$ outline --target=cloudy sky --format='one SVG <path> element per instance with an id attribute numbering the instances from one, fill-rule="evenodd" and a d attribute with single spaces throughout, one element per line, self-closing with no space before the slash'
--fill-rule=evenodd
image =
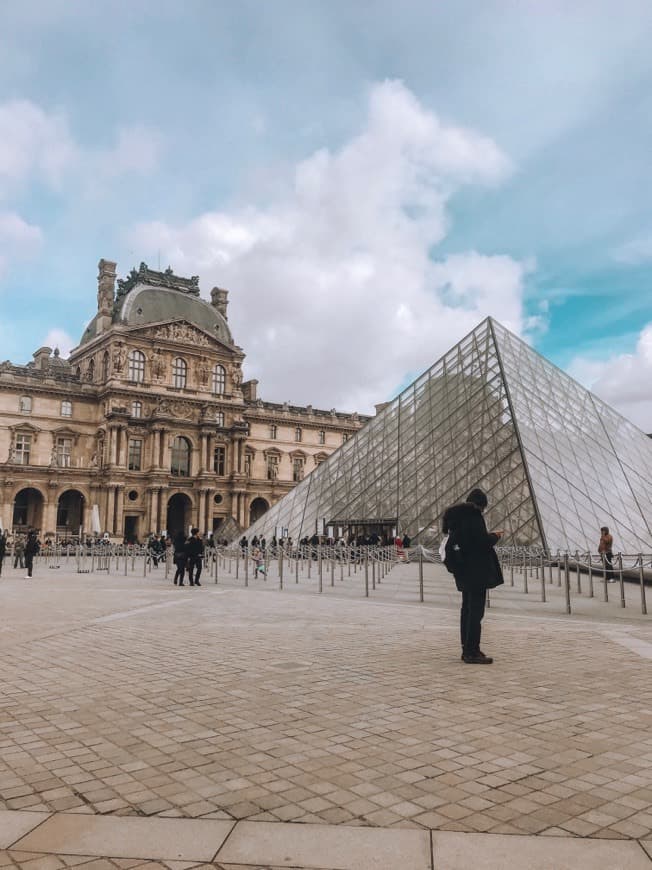
<path id="1" fill-rule="evenodd" d="M 0 13 L 0 358 L 24 363 L 43 342 L 70 348 L 96 308 L 96 264 L 100 257 L 117 260 L 121 276 L 141 261 L 199 277 L 206 297 L 214 284 L 230 289 L 230 325 L 246 354 L 245 375 L 261 380 L 260 393 L 268 399 L 363 411 L 390 397 L 489 313 L 646 429 L 652 433 L 652 7 L 648 0 L 459 0 L 455 3 L 416 0 L 396 1 L 260 0 L 120 0 L 3 0 Z"/>

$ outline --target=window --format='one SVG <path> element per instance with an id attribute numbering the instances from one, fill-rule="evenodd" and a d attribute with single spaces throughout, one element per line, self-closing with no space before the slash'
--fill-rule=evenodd
<path id="1" fill-rule="evenodd" d="M 278 480 L 279 460 L 279 456 L 273 454 L 267 455 L 267 480 Z"/>
<path id="2" fill-rule="evenodd" d="M 20 413 L 25 414 L 30 414 L 32 410 L 32 398 L 28 396 L 22 396 L 19 400 L 19 407 Z"/>
<path id="3" fill-rule="evenodd" d="M 270 424 L 270 439 L 272 440 L 276 440 L 277 438 L 278 432 L 278 428 L 276 425 L 272 424 L 271 426 Z"/>
<path id="4" fill-rule="evenodd" d="M 17 433 L 15 438 L 14 459 L 15 463 L 22 465 L 29 465 L 30 463 L 31 441 L 32 439 L 30 434 L 21 433 Z"/>
<path id="5" fill-rule="evenodd" d="M 226 370 L 222 365 L 216 364 L 213 369 L 212 376 L 212 394 L 221 395 L 225 393 L 226 383 Z"/>
<path id="6" fill-rule="evenodd" d="M 223 446 L 216 446 L 214 450 L 213 467 L 214 472 L 219 476 L 224 476 L 226 472 L 225 470 L 226 466 L 226 448 Z"/>
<path id="7" fill-rule="evenodd" d="M 253 457 L 253 453 L 246 451 L 244 458 L 244 473 L 249 479 L 252 475 Z"/>
<path id="8" fill-rule="evenodd" d="M 319 433 L 318 438 L 318 442 L 320 445 L 324 445 L 326 441 L 326 434 L 324 430 L 320 430 Z"/>
<path id="9" fill-rule="evenodd" d="M 142 402 L 138 401 L 133 401 L 131 405 L 131 416 L 134 418 L 142 418 Z"/>
<path id="10" fill-rule="evenodd" d="M 190 453 L 191 449 L 189 441 L 182 436 L 175 437 L 172 445 L 171 474 L 174 476 L 188 477 L 190 474 Z"/>
<path id="11" fill-rule="evenodd" d="M 131 471 L 140 471 L 142 467 L 142 451 L 143 443 L 142 439 L 130 439 L 128 446 L 128 469 Z"/>
<path id="12" fill-rule="evenodd" d="M 87 369 L 87 381 L 92 382 L 94 381 L 94 372 L 95 364 L 93 359 L 90 359 Z"/>
<path id="13" fill-rule="evenodd" d="M 349 434 L 345 432 L 343 433 L 342 434 L 342 443 L 346 443 L 348 441 L 349 435 Z"/>
<path id="14" fill-rule="evenodd" d="M 72 437 L 60 436 L 56 440 L 56 463 L 58 467 L 65 468 L 69 468 L 71 465 L 72 443 Z"/>
<path id="15" fill-rule="evenodd" d="M 64 417 L 72 417 L 72 404 L 69 400 L 65 400 L 61 402 L 60 414 Z"/>
<path id="16" fill-rule="evenodd" d="M 105 351 L 103 356 L 102 367 L 102 381 L 104 382 L 108 380 L 109 374 L 109 355 L 108 351 Z"/>
<path id="17" fill-rule="evenodd" d="M 215 415 L 215 420 L 217 427 L 224 427 L 225 423 L 225 416 L 223 411 L 217 411 Z"/>
<path id="18" fill-rule="evenodd" d="M 304 465 L 305 461 L 302 457 L 297 457 L 293 459 L 293 481 L 298 482 L 302 480 L 304 476 Z"/>
<path id="19" fill-rule="evenodd" d="M 294 438 L 295 442 L 301 442 L 302 440 L 302 431 L 301 427 L 297 426 L 295 429 L 295 436 Z"/>
<path id="20" fill-rule="evenodd" d="M 145 361 L 145 354 L 138 350 L 130 350 L 128 357 L 128 380 L 140 383 L 144 381 Z"/>
<path id="21" fill-rule="evenodd" d="M 179 389 L 183 389 L 186 387 L 187 377 L 187 363 L 181 358 L 174 358 L 172 365 L 172 375 L 174 388 Z"/>

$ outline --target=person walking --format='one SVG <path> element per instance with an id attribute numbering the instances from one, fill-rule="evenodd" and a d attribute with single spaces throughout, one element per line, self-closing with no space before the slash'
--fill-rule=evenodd
<path id="1" fill-rule="evenodd" d="M 175 537 L 173 542 L 174 552 L 173 560 L 176 567 L 174 579 L 174 585 L 184 586 L 184 582 L 187 559 L 186 546 L 186 539 L 183 532 L 179 532 Z"/>
<path id="2" fill-rule="evenodd" d="M 598 547 L 598 554 L 602 557 L 603 565 L 606 569 L 606 575 L 610 583 L 615 582 L 615 578 L 613 568 L 613 537 L 610 533 L 608 527 L 604 526 L 600 528 L 601 535 Z"/>
<path id="3" fill-rule="evenodd" d="M 24 553 L 25 555 L 25 543 L 23 537 L 20 535 L 16 535 L 14 539 L 13 556 L 13 566 L 15 570 L 18 566 L 22 569 L 25 569 Z"/>
<path id="4" fill-rule="evenodd" d="M 7 544 L 7 540 L 6 533 L 2 532 L 0 535 L 0 577 L 2 572 L 3 561 L 6 553 Z"/>
<path id="5" fill-rule="evenodd" d="M 487 495 L 480 489 L 472 489 L 465 502 L 449 507 L 443 515 L 442 531 L 449 536 L 446 546 L 446 567 L 454 576 L 457 589 L 463 594 L 460 618 L 460 630 L 462 649 L 462 661 L 469 664 L 491 664 L 494 660 L 480 651 L 481 624 L 485 609 L 487 589 L 494 588 L 504 583 L 501 567 L 494 548 L 503 535 L 502 531 L 488 533 L 482 514 L 488 503 Z"/>
<path id="6" fill-rule="evenodd" d="M 262 551 L 259 546 L 255 546 L 252 552 L 252 558 L 254 562 L 255 567 L 254 572 L 254 578 L 260 572 L 264 577 L 266 574 L 264 563 L 264 555 Z"/>
<path id="7" fill-rule="evenodd" d="M 187 562 L 189 585 L 194 585 L 201 586 L 199 579 L 201 575 L 203 561 L 204 545 L 200 537 L 198 528 L 192 528 L 190 537 L 186 544 Z"/>
<path id="8" fill-rule="evenodd" d="M 30 530 L 27 537 L 24 550 L 25 566 L 27 569 L 27 574 L 25 579 L 31 579 L 33 572 L 33 562 L 34 558 L 38 553 L 40 549 L 40 544 L 35 530 Z"/>

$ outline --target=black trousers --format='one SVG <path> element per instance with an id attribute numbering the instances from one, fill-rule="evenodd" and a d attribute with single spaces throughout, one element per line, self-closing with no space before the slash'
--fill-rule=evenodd
<path id="1" fill-rule="evenodd" d="M 177 584 L 177 582 L 183 585 L 184 580 L 186 565 L 186 560 L 185 556 L 175 556 L 174 561 L 176 565 L 176 570 L 174 579 L 174 583 Z"/>
<path id="2" fill-rule="evenodd" d="M 29 554 L 25 554 L 25 566 L 27 569 L 27 573 L 29 577 L 32 577 L 33 567 L 33 555 Z"/>
<path id="3" fill-rule="evenodd" d="M 460 624 L 462 650 L 464 655 L 474 655 L 480 650 L 481 622 L 485 611 L 486 589 L 467 589 L 462 591 L 462 602 Z"/>
<path id="4" fill-rule="evenodd" d="M 188 575 L 190 584 L 199 583 L 200 576 L 201 576 L 203 560 L 201 556 L 196 557 L 190 557 L 188 560 Z"/>

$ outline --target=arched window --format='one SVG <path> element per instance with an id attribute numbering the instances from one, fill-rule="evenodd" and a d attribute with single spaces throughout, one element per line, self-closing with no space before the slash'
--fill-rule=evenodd
<path id="1" fill-rule="evenodd" d="M 32 410 L 32 398 L 28 396 L 21 396 L 19 402 L 19 409 L 22 414 L 30 414 Z"/>
<path id="2" fill-rule="evenodd" d="M 172 445 L 171 474 L 174 476 L 186 477 L 190 476 L 190 457 L 191 449 L 190 442 L 185 438 L 181 436 L 175 437 Z"/>
<path id="3" fill-rule="evenodd" d="M 93 359 L 90 359 L 87 369 L 87 379 L 90 383 L 94 381 L 94 374 L 95 374 L 94 370 L 95 364 Z"/>
<path id="4" fill-rule="evenodd" d="M 108 351 L 105 351 L 103 356 L 102 367 L 102 381 L 104 382 L 108 380 L 109 374 L 109 361 L 110 359 Z"/>
<path id="5" fill-rule="evenodd" d="M 63 400 L 61 403 L 61 407 L 60 412 L 61 416 L 66 417 L 72 417 L 72 402 L 68 400 Z"/>
<path id="6" fill-rule="evenodd" d="M 144 381 L 145 361 L 145 354 L 138 350 L 130 350 L 128 357 L 128 380 L 140 383 Z"/>
<path id="7" fill-rule="evenodd" d="M 224 427 L 225 423 L 225 416 L 223 411 L 217 411 L 215 415 L 215 422 L 218 427 Z"/>
<path id="8" fill-rule="evenodd" d="M 142 418 L 142 402 L 138 401 L 133 401 L 131 405 L 131 416 L 134 418 Z"/>
<path id="9" fill-rule="evenodd" d="M 226 370 L 221 364 L 217 364 L 213 367 L 212 378 L 212 394 L 221 395 L 225 393 L 226 383 Z"/>
<path id="10" fill-rule="evenodd" d="M 302 430 L 300 426 L 295 427 L 295 442 L 301 442 L 302 440 Z"/>
<path id="11" fill-rule="evenodd" d="M 187 365 L 184 359 L 180 358 L 174 358 L 172 365 L 172 371 L 173 387 L 177 389 L 183 389 L 186 387 L 187 377 Z"/>

